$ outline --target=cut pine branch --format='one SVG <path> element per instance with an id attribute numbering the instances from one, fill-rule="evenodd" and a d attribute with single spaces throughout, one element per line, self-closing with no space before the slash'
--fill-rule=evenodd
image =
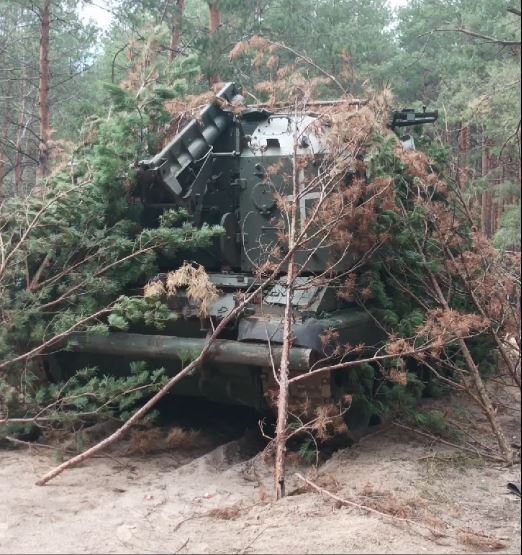
<path id="1" fill-rule="evenodd" d="M 85 451 L 54 468 L 37 481 L 36 485 L 43 486 L 66 470 L 81 463 L 102 451 L 123 437 L 128 431 L 151 411 L 173 388 L 196 368 L 202 364 L 215 341 L 225 329 L 244 309 L 254 299 L 258 297 L 260 293 L 282 270 L 290 258 L 295 252 L 295 248 L 289 251 L 274 268 L 272 272 L 224 318 L 220 321 L 207 341 L 199 356 L 172 378 L 144 405 L 138 410 L 119 428 L 109 436 Z"/>
<path id="2" fill-rule="evenodd" d="M 504 462 L 509 465 L 513 464 L 514 456 L 513 451 L 501 426 L 498 420 L 496 411 L 486 388 L 478 367 L 471 353 L 464 337 L 458 335 L 456 341 L 464 359 L 465 365 L 471 377 L 471 383 L 480 402 L 482 408 L 490 424 L 492 430 L 497 440 Z M 429 281 L 430 280 L 434 296 L 442 308 L 447 311 L 451 310 L 448 300 L 442 289 L 439 280 L 429 268 L 428 261 L 424 250 L 413 230 L 411 230 L 414 245 L 417 252 L 423 261 Z M 401 209 L 406 222 L 409 216 L 401 202 Z"/>

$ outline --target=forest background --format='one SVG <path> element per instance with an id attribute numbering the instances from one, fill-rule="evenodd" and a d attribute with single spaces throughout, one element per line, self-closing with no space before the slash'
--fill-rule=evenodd
<path id="1" fill-rule="evenodd" d="M 120 0 L 93 2 L 4 0 L 0 2 L 0 196 L 25 195 L 35 186 L 37 174 L 46 176 L 68 145 L 84 140 L 85 120 L 107 115 L 108 85 L 118 85 L 129 77 L 145 44 L 153 42 L 154 62 L 150 62 L 155 84 L 170 88 L 178 95 L 203 93 L 217 81 L 237 81 L 254 94 L 256 84 L 270 79 L 269 69 L 257 67 L 250 57 L 230 59 L 229 54 L 236 43 L 257 34 L 277 41 L 312 59 L 318 66 L 339 77 L 348 92 L 357 96 L 363 84 L 377 90 L 389 85 L 395 94 L 397 107 L 426 105 L 440 110 L 441 116 L 437 139 L 452 148 L 460 179 L 465 180 L 469 194 L 479 196 L 482 202 L 481 227 L 500 247 L 519 246 L 520 214 L 520 16 L 520 3 L 512 0 L 416 0 L 400 2 L 381 0 Z"/>

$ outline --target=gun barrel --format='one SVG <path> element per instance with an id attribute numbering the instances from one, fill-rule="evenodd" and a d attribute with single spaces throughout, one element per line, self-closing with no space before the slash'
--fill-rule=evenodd
<path id="1" fill-rule="evenodd" d="M 151 359 L 176 360 L 182 361 L 199 355 L 205 346 L 207 340 L 203 338 L 183 338 L 175 336 L 162 336 L 127 333 L 111 333 L 107 335 L 99 335 L 78 332 L 73 334 L 67 347 L 69 351 L 108 355 L 116 355 L 144 360 Z M 281 363 L 282 350 L 280 346 L 272 346 L 271 351 L 268 344 L 258 344 L 226 340 L 216 340 L 211 346 L 206 360 L 217 363 L 259 367 L 272 367 L 272 362 L 277 366 Z M 290 354 L 290 369 L 294 371 L 305 372 L 309 370 L 312 363 L 312 350 L 303 348 L 292 348 Z"/>

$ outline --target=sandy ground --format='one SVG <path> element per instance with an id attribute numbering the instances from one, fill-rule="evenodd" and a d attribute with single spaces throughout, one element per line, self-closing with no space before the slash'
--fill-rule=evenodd
<path id="1" fill-rule="evenodd" d="M 462 534 L 466 528 L 498 539 L 497 552 L 520 553 L 520 499 L 507 492 L 507 481 L 520 482 L 520 466 L 507 469 L 470 457 L 393 427 L 365 438 L 358 446 L 338 451 L 317 469 L 294 462 L 289 469 L 288 497 L 276 504 L 269 501 L 272 488 L 270 463 L 259 452 L 252 433 L 216 446 L 219 441 L 201 441 L 197 448 L 171 450 L 158 454 L 128 456 L 120 452 L 90 461 L 61 475 L 44 488 L 33 485 L 36 479 L 55 464 L 51 450 L 33 449 L 0 450 L 0 553 L 449 553 L 484 552 L 492 540 Z M 294 475 L 298 470 L 338 495 L 421 523 L 445 528 L 445 534 L 438 537 L 419 525 L 395 522 L 342 505 L 317 493 L 307 491 Z"/>

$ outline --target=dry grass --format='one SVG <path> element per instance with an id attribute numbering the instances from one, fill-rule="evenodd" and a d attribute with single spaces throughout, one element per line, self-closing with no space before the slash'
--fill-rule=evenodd
<path id="1" fill-rule="evenodd" d="M 417 496 L 413 497 L 401 498 L 387 490 L 379 490 L 374 484 L 367 482 L 362 488 L 360 495 L 353 501 L 380 512 L 401 519 L 406 519 L 420 523 L 433 529 L 442 531 L 445 527 L 444 523 L 428 511 L 428 502 Z"/>
<path id="2" fill-rule="evenodd" d="M 257 497 L 256 504 L 259 505 L 264 505 L 268 504 L 272 502 L 272 497 L 265 487 L 261 484 L 257 492 Z"/>
<path id="3" fill-rule="evenodd" d="M 342 414 L 338 406 L 332 404 L 328 405 L 322 405 L 316 408 L 315 413 L 316 418 L 311 427 L 314 434 L 320 441 L 326 441 L 337 435 L 347 434 L 348 430 Z"/>
<path id="4" fill-rule="evenodd" d="M 210 280 L 205 270 L 202 266 L 196 266 L 186 263 L 175 271 L 170 272 L 167 276 L 165 284 L 158 280 L 152 281 L 145 285 L 143 293 L 145 298 L 165 296 L 175 297 L 179 289 L 186 289 L 187 298 L 198 306 L 199 317 L 207 318 L 210 309 L 219 297 L 218 290 Z"/>
<path id="5" fill-rule="evenodd" d="M 433 471 L 440 473 L 455 469 L 464 472 L 474 468 L 482 468 L 486 465 L 485 460 L 478 455 L 468 454 L 460 451 L 458 452 L 444 454 L 442 453 L 436 453 L 431 456 L 426 458 L 428 472 Z"/>
<path id="6" fill-rule="evenodd" d="M 201 444 L 202 437 L 200 432 L 196 430 L 185 430 L 174 426 L 168 434 L 165 440 L 166 446 L 168 449 L 173 448 L 177 448 L 192 449 Z"/>
<path id="7" fill-rule="evenodd" d="M 207 512 L 206 516 L 220 520 L 235 520 L 241 516 L 243 511 L 243 506 L 239 503 L 226 507 L 213 509 Z"/>
<path id="8" fill-rule="evenodd" d="M 360 503 L 362 500 L 364 505 L 384 513 L 401 518 L 411 519 L 418 516 L 419 511 L 424 508 L 425 503 L 418 498 L 411 498 L 403 499 L 398 497 L 390 491 L 377 489 L 372 483 L 365 483 L 358 500 Z"/>
<path id="9" fill-rule="evenodd" d="M 332 493 L 337 493 L 343 488 L 336 478 L 331 475 L 327 474 L 321 474 L 315 479 L 315 484 L 324 489 Z M 315 491 L 308 483 L 291 491 L 288 495 L 293 496 L 300 495 L 313 492 Z"/>
<path id="10" fill-rule="evenodd" d="M 324 474 L 319 476 L 316 483 L 321 487 L 335 493 L 341 490 L 341 485 L 336 478 L 328 474 Z"/>
<path id="11" fill-rule="evenodd" d="M 205 270 L 202 266 L 195 267 L 186 263 L 177 270 L 168 274 L 166 284 L 166 291 L 169 296 L 175 296 L 179 288 L 186 288 L 187 297 L 198 305 L 199 309 L 199 315 L 202 317 L 207 317 L 211 307 L 219 297 L 218 290 L 210 280 Z"/>
<path id="12" fill-rule="evenodd" d="M 478 550 L 483 551 L 495 551 L 506 548 L 506 544 L 496 538 L 468 529 L 462 529 L 458 535 L 459 542 L 468 547 L 474 551 Z"/>
<path id="13" fill-rule="evenodd" d="M 161 296 L 165 294 L 165 289 L 163 285 L 160 281 L 154 281 L 149 283 L 144 286 L 144 297 L 148 298 L 151 297 Z"/>
<path id="14" fill-rule="evenodd" d="M 139 454 L 144 455 L 163 451 L 175 448 L 178 449 L 192 449 L 200 445 L 201 436 L 200 432 L 193 430 L 185 430 L 174 426 L 168 433 L 158 428 L 153 428 L 144 430 L 140 429 L 132 430 L 126 454 L 131 455 Z"/>
<path id="15" fill-rule="evenodd" d="M 134 455 L 138 454 L 143 455 L 161 451 L 164 447 L 164 433 L 159 429 L 142 430 L 136 429 L 135 430 L 131 430 L 129 442 L 126 452 L 126 454 Z"/>

